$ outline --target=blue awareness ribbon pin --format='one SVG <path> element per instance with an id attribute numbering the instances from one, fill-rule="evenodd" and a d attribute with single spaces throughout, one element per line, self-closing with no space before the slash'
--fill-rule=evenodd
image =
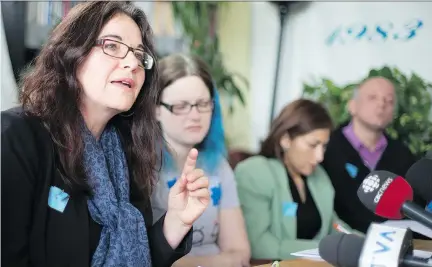
<path id="1" fill-rule="evenodd" d="M 55 210 L 59 211 L 59 212 L 63 213 L 65 209 L 69 199 L 70 198 L 68 194 L 59 188 L 55 186 L 51 186 L 49 193 L 48 200 L 48 206 Z"/>

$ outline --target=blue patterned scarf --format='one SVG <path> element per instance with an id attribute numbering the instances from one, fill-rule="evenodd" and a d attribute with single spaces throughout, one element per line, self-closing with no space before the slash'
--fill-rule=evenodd
<path id="1" fill-rule="evenodd" d="M 94 267 L 151 267 L 151 262 L 150 252 L 145 222 L 143 217 L 139 210 L 134 207 L 130 202 L 129 195 L 129 174 L 125 156 L 118 133 L 114 127 L 107 127 L 101 136 L 99 141 L 96 140 L 86 126 L 83 130 L 84 146 L 84 160 L 86 173 L 89 178 L 89 183 L 93 191 L 93 197 L 88 200 L 88 206 L 92 219 L 102 226 L 102 230 L 100 240 L 97 248 L 93 256 L 91 266 Z"/>

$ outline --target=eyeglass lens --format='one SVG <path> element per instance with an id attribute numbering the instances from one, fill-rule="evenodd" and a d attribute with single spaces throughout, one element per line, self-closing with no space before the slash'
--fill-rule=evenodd
<path id="1" fill-rule="evenodd" d="M 213 101 L 211 100 L 209 101 L 201 101 L 194 104 L 187 103 L 187 102 L 179 104 L 171 105 L 172 109 L 172 112 L 178 114 L 184 114 L 188 113 L 193 109 L 191 108 L 196 107 L 199 112 L 210 112 L 213 108 Z"/>
<path id="2" fill-rule="evenodd" d="M 128 46 L 125 44 L 116 41 L 105 39 L 102 46 L 104 53 L 117 58 L 124 58 L 130 50 Z M 141 50 L 135 48 L 133 52 L 135 56 L 141 63 L 141 67 L 143 67 L 146 69 L 151 69 L 153 64 L 153 58 L 145 52 Z"/>

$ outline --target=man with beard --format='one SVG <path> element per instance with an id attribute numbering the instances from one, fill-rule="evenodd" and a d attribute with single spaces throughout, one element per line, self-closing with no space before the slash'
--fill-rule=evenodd
<path id="1" fill-rule="evenodd" d="M 356 90 L 348 105 L 348 109 L 351 115 L 351 121 L 343 124 L 332 133 L 322 164 L 332 181 L 335 191 L 335 210 L 340 219 L 347 223 L 351 227 L 362 232 L 366 232 L 371 222 L 381 222 L 385 220 L 369 211 L 359 200 L 356 193 L 364 178 L 373 170 L 386 170 L 404 177 L 409 167 L 414 163 L 415 158 L 408 148 L 399 140 L 395 140 L 384 133 L 385 129 L 392 121 L 397 100 L 393 83 L 382 77 L 374 77 L 364 81 Z"/>

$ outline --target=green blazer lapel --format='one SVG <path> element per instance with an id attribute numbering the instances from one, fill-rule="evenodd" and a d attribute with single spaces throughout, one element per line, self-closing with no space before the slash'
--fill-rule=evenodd
<path id="1" fill-rule="evenodd" d="M 307 182 L 310 192 L 320 214 L 321 220 L 321 227 L 320 231 L 315 238 L 320 238 L 328 234 L 330 227 L 329 222 L 331 222 L 333 213 L 329 209 L 327 203 L 330 201 L 327 199 L 330 195 L 327 191 L 327 187 L 322 183 L 325 177 L 321 177 L 320 173 L 318 170 L 308 177 Z"/>
<path id="2" fill-rule="evenodd" d="M 276 187 L 275 190 L 279 192 L 280 199 L 277 204 L 279 204 L 278 208 L 280 213 L 283 233 L 283 237 L 289 239 L 295 239 L 297 235 L 297 228 L 296 207 L 297 203 L 294 203 L 291 192 L 288 182 L 289 177 L 288 177 L 286 169 L 280 161 L 276 160 L 269 160 L 270 169 L 272 172 Z"/>

